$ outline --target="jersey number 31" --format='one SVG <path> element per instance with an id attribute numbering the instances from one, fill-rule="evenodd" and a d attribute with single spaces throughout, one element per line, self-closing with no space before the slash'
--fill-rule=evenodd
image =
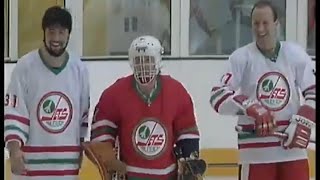
<path id="1" fill-rule="evenodd" d="M 15 108 L 17 105 L 17 96 L 15 95 L 6 94 L 5 97 L 5 106 L 10 106 Z"/>

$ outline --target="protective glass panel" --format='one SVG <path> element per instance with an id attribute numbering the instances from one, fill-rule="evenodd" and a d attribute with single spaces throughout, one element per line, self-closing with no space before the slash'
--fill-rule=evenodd
<path id="1" fill-rule="evenodd" d="M 165 50 L 165 54 L 170 54 L 170 44 L 171 38 L 170 34 L 171 30 L 170 21 L 170 0 L 84 0 L 83 19 L 83 56 L 99 56 L 122 55 L 128 55 L 128 49 L 132 40 L 141 35 L 152 35 L 158 38 L 162 43 Z"/>
<path id="2" fill-rule="evenodd" d="M 189 55 L 229 55 L 236 49 L 253 41 L 253 37 L 251 29 L 251 10 L 254 4 L 257 0 L 190 0 L 190 13 L 189 36 Z M 273 4 L 277 7 L 279 20 L 278 35 L 280 40 L 285 40 L 286 8 L 286 0 L 271 0 Z"/>
<path id="3" fill-rule="evenodd" d="M 64 0 L 33 0 L 21 1 L 19 0 L 18 3 L 18 54 L 19 58 L 25 54 L 32 50 L 40 47 L 43 43 L 43 38 L 44 36 L 42 28 L 42 17 L 47 9 L 52 6 L 57 5 L 64 6 Z"/>

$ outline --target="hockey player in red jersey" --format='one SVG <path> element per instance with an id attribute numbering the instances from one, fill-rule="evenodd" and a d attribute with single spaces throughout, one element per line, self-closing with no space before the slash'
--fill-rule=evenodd
<path id="1" fill-rule="evenodd" d="M 120 149 L 119 156 L 121 161 L 126 168 L 120 172 L 125 173 L 127 179 L 177 179 L 177 158 L 174 154 L 174 145 L 178 151 L 180 156 L 187 161 L 198 158 L 199 148 L 199 133 L 196 121 L 192 99 L 182 84 L 168 75 L 161 75 L 160 73 L 163 48 L 157 38 L 150 36 L 142 36 L 135 39 L 132 43 L 129 49 L 129 62 L 134 74 L 119 79 L 113 84 L 104 90 L 95 109 L 92 125 L 91 142 L 104 142 L 113 146 L 117 143 L 116 139 L 117 137 Z M 108 162 L 107 168 L 114 166 L 111 161 L 105 161 Z"/>
<path id="2" fill-rule="evenodd" d="M 238 49 L 230 55 L 227 65 L 227 69 L 221 78 L 220 84 L 218 84 L 212 88 L 210 102 L 215 111 L 222 115 L 238 115 L 238 125 L 245 131 L 255 132 L 251 134 L 245 133 L 239 133 L 238 138 L 238 146 L 240 153 L 241 180 L 309 180 L 309 169 L 306 149 L 310 140 L 311 132 L 315 124 L 315 84 L 314 67 L 310 58 L 304 49 L 293 43 L 289 42 L 278 41 L 276 37 L 276 29 L 278 22 L 277 12 L 274 6 L 269 1 L 259 1 L 254 6 L 251 13 L 252 27 L 256 41 Z M 287 133 L 288 138 L 283 140 L 271 135 L 276 131 Z M 300 92 L 301 90 L 304 100 L 302 103 L 300 100 Z"/>

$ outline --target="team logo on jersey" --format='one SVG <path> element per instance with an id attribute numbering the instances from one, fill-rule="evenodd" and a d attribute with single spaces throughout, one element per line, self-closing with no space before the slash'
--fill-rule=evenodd
<path id="1" fill-rule="evenodd" d="M 37 112 L 37 114 L 38 120 L 42 128 L 51 133 L 60 133 L 64 131 L 70 123 L 73 115 L 73 110 L 71 102 L 69 98 L 64 94 L 60 92 L 52 92 L 45 94 L 41 99 L 38 105 Z"/>
<path id="2" fill-rule="evenodd" d="M 257 98 L 261 103 L 261 104 L 269 109 L 274 111 L 278 111 L 284 108 L 287 104 L 289 100 L 290 96 L 290 89 L 288 81 L 283 74 L 282 74 L 278 72 L 269 72 L 267 73 L 266 73 L 259 79 L 256 92 Z"/>
<path id="3" fill-rule="evenodd" d="M 154 118 L 144 118 L 136 127 L 133 132 L 133 142 L 136 151 L 147 159 L 153 159 L 157 157 L 163 153 L 166 147 L 167 137 L 167 132 L 165 128 L 160 122 L 160 121 Z"/>

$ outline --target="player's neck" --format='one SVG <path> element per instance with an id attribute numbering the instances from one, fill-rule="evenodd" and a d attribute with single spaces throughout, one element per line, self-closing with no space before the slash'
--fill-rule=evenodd
<path id="1" fill-rule="evenodd" d="M 49 54 L 49 52 L 44 48 L 46 47 L 41 47 L 40 50 L 41 53 L 43 58 L 43 61 L 45 61 L 45 63 L 51 67 L 56 68 L 58 68 L 62 66 L 65 62 L 66 60 L 67 62 L 67 52 L 65 51 L 61 56 L 57 57 L 55 57 Z"/>
<path id="2" fill-rule="evenodd" d="M 262 53 L 266 55 L 270 55 L 275 54 L 276 49 L 278 42 L 277 40 L 271 40 L 270 43 L 266 44 L 263 45 L 258 43 L 258 41 L 256 44 L 259 49 Z"/>
<path id="3" fill-rule="evenodd" d="M 150 95 L 155 88 L 156 90 L 156 78 L 152 80 L 149 84 L 145 85 L 139 85 L 138 83 L 138 87 L 139 89 L 144 95 L 149 96 L 150 96 Z"/>

